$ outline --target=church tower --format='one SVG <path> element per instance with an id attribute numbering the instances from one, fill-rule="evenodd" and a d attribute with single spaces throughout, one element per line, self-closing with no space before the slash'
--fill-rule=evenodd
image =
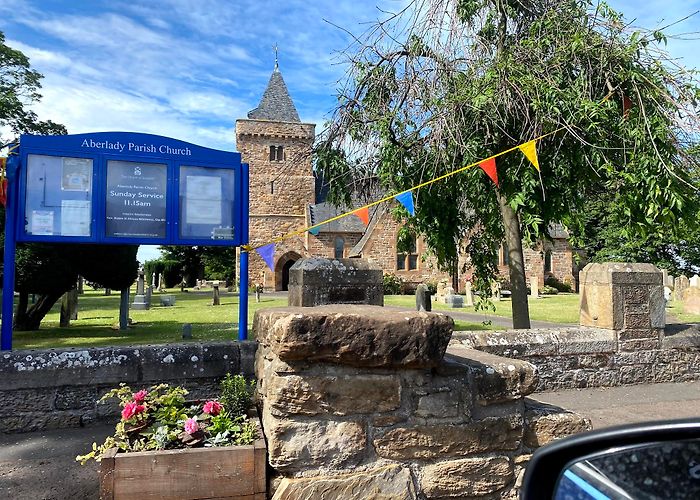
<path id="1" fill-rule="evenodd" d="M 269 243 L 275 238 L 306 227 L 307 206 L 315 203 L 315 183 L 312 170 L 311 155 L 315 134 L 315 124 L 301 122 L 276 61 L 274 70 L 258 106 L 248 113 L 248 118 L 236 120 L 236 147 L 250 167 L 250 244 L 254 246 Z M 301 234 L 277 243 L 274 256 L 274 271 L 272 272 L 255 252 L 251 252 L 249 264 L 251 284 L 263 283 L 267 290 L 287 290 L 289 270 L 292 264 L 302 257 L 309 256 L 305 244 L 305 235 Z"/>

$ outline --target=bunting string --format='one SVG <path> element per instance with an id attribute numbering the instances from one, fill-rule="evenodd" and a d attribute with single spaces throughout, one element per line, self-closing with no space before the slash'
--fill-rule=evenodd
<path id="1" fill-rule="evenodd" d="M 407 210 L 412 217 L 415 213 L 413 198 L 413 191 L 440 181 L 475 167 L 481 167 L 495 184 L 499 185 L 496 169 L 495 159 L 519 149 L 527 159 L 537 170 L 541 180 L 541 174 L 536 147 L 538 141 L 562 131 L 568 127 L 563 126 L 554 130 L 483 159 L 469 164 L 432 179 L 421 183 L 403 191 L 387 196 L 356 209 L 333 217 L 308 227 L 287 233 L 271 240 L 267 243 L 256 246 L 248 245 L 242 245 L 242 249 L 249 252 L 255 250 L 263 259 L 272 270 L 275 245 L 280 242 L 293 237 L 301 235 L 307 232 L 313 235 L 318 235 L 321 226 L 351 215 L 358 216 L 366 226 L 369 222 L 369 208 L 393 199 L 399 201 Z M 618 87 L 614 87 L 598 104 L 604 104 L 616 91 Z"/>

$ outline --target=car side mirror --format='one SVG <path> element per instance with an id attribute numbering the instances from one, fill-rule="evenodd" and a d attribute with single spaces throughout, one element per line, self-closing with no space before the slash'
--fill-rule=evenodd
<path id="1" fill-rule="evenodd" d="M 691 419 L 638 424 L 608 428 L 576 435 L 558 441 L 539 449 L 534 453 L 526 470 L 520 495 L 521 500 L 557 500 L 680 499 L 700 499 L 700 419 Z"/>

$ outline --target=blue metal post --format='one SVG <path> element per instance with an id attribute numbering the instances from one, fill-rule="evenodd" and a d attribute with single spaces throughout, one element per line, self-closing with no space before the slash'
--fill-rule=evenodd
<path id="1" fill-rule="evenodd" d="M 248 297 L 249 277 L 248 262 L 249 256 L 248 251 L 241 249 L 239 261 L 239 329 L 238 338 L 240 341 L 247 340 L 248 326 Z M 241 229 L 242 243 L 246 245 L 249 243 L 249 167 L 247 163 L 241 164 L 242 182 L 242 206 Z"/>
<path id="2" fill-rule="evenodd" d="M 16 226 L 16 218 L 18 197 L 16 176 L 19 165 L 19 156 L 13 155 L 7 159 L 6 171 L 8 183 L 7 190 L 7 199 L 5 211 L 5 235 L 2 304 L 2 320 L 0 334 L 0 350 L 12 350 L 12 343 L 13 307 L 15 274 L 15 260 L 16 244 L 15 240 Z"/>

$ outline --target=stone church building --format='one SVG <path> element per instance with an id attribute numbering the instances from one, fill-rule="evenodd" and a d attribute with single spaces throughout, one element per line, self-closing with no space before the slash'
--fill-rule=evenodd
<path id="1" fill-rule="evenodd" d="M 236 144 L 243 161 L 250 164 L 250 243 L 254 246 L 269 243 L 276 238 L 297 231 L 301 232 L 276 244 L 272 272 L 255 252 L 251 252 L 249 264 L 251 284 L 263 284 L 265 290 L 287 290 L 290 267 L 300 258 L 313 256 L 333 258 L 362 257 L 381 267 L 385 274 L 391 273 L 412 284 L 449 279 L 447 274 L 439 272 L 430 263 L 430 259 L 422 259 L 426 248 L 419 237 L 409 253 L 399 253 L 396 246 L 399 223 L 381 206 L 372 212 L 368 227 L 357 216 L 352 215 L 321 226 L 316 236 L 300 230 L 343 213 L 324 200 L 323 189 L 312 168 L 311 152 L 315 137 L 315 124 L 301 122 L 277 63 L 258 106 L 248 113 L 248 118 L 236 120 Z M 527 276 L 538 276 L 540 287 L 547 277 L 553 276 L 561 281 L 575 283 L 573 252 L 563 228 L 552 228 L 552 241 L 544 242 L 533 249 L 524 249 Z M 499 271 L 507 277 L 507 254 L 502 247 L 499 252 Z M 458 277 L 460 291 L 471 275 L 468 271 Z"/>

